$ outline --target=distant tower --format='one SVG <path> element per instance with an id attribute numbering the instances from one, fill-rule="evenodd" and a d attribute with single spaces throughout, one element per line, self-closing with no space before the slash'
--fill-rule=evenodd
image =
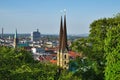
<path id="1" fill-rule="evenodd" d="M 32 32 L 31 35 L 31 41 L 39 41 L 41 36 L 40 31 L 39 33 L 39 29 L 37 29 L 37 31 Z"/>
<path id="2" fill-rule="evenodd" d="M 14 36 L 14 45 L 13 43 L 14 48 L 17 48 L 18 42 L 17 30 L 16 28 L 16 32 Z"/>
<path id="3" fill-rule="evenodd" d="M 3 34 L 5 33 L 3 33 L 4 31 L 3 27 L 2 30 L 1 38 L 3 38 Z"/>
<path id="4" fill-rule="evenodd" d="M 69 57 L 68 50 L 67 39 L 67 35 L 66 22 L 66 13 L 64 16 L 64 28 L 62 22 L 62 16 L 61 18 L 60 27 L 59 40 L 59 49 L 57 55 L 57 65 L 62 68 L 64 69 L 68 69 L 69 67 L 68 62 L 69 64 Z"/>

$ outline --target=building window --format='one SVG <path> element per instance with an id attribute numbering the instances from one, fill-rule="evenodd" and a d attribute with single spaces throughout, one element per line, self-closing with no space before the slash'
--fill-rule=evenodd
<path id="1" fill-rule="evenodd" d="M 66 60 L 66 55 L 64 57 Z"/>
<path id="2" fill-rule="evenodd" d="M 63 63 L 66 64 L 66 61 Z"/>

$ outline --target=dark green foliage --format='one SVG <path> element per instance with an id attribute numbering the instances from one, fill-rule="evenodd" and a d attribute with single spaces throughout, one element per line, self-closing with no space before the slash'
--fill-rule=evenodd
<path id="1" fill-rule="evenodd" d="M 81 38 L 77 40 L 71 45 L 71 49 L 74 51 L 82 53 L 84 55 L 89 55 L 90 51 L 92 47 L 91 43 L 89 42 L 88 38 Z"/>
<path id="2" fill-rule="evenodd" d="M 104 72 L 103 68 L 104 68 L 102 64 L 101 66 L 101 60 L 97 59 L 99 58 L 99 54 L 97 55 L 93 54 L 94 50 L 93 52 L 93 43 L 92 45 L 89 39 L 89 38 L 83 38 L 79 39 L 72 44 L 72 46 L 71 46 L 74 51 L 81 52 L 79 53 L 83 55 L 83 57 L 81 58 L 77 58 L 74 62 L 76 63 L 77 61 L 78 67 L 77 65 L 78 71 L 74 73 L 76 74 L 74 75 L 81 76 L 82 80 L 103 80 L 103 75 L 104 77 L 103 70 Z M 82 71 L 84 70 L 86 70 L 87 71 Z M 84 69 L 82 70 L 80 70 L 82 69 L 80 68 Z M 87 77 L 84 76 L 89 76 Z M 76 67 L 75 65 L 74 67 Z"/>
<path id="3" fill-rule="evenodd" d="M 32 54 L 31 53 L 26 51 L 22 49 L 18 49 L 16 50 L 12 48 L 6 47 L 0 47 L 0 80 L 80 80 L 80 78 L 72 75 L 74 74 L 66 70 L 61 70 L 61 72 L 59 75 L 57 71 L 58 69 L 59 68 L 55 65 L 50 63 L 42 63 L 38 61 L 34 61 L 32 57 Z"/>
<path id="4" fill-rule="evenodd" d="M 16 50 L 11 48 L 5 47 L 0 47 L 0 80 L 54 80 L 55 75 L 54 77 L 55 73 L 56 74 L 57 67 L 54 65 L 49 64 L 48 62 L 48 64 L 37 62 L 39 61 L 34 61 L 32 57 L 32 54 L 31 53 L 21 49 Z"/>
<path id="5" fill-rule="evenodd" d="M 73 71 L 73 76 L 75 76 L 81 79 L 82 80 L 101 80 L 102 78 L 98 76 L 102 76 L 100 75 L 99 74 L 99 70 L 97 69 L 97 65 L 95 61 L 91 61 L 90 59 L 86 57 L 82 58 L 79 57 L 75 60 L 71 62 L 74 62 L 78 65 L 71 65 L 73 68 L 77 68 Z M 71 63 L 70 62 L 70 64 L 71 64 Z"/>
<path id="6" fill-rule="evenodd" d="M 105 80 L 119 80 L 120 78 L 120 23 L 118 23 L 118 26 L 115 26 L 109 29 L 108 30 L 107 37 L 105 41 L 105 46 L 106 56 L 107 64 L 106 62 L 105 75 Z"/>
<path id="7" fill-rule="evenodd" d="M 120 69 L 118 63 L 119 65 L 119 57 L 118 53 L 120 53 L 120 43 L 119 45 L 120 37 L 120 28 L 117 27 L 120 25 L 120 14 L 117 14 L 115 17 L 111 18 L 106 18 L 95 20 L 92 24 L 91 22 L 90 29 L 90 33 L 88 38 L 82 38 L 74 42 L 71 47 L 72 47 L 72 50 L 79 52 L 84 56 L 88 58 L 87 59 L 86 64 L 90 66 L 92 66 L 91 67 L 86 74 L 86 72 L 82 72 L 80 69 L 74 74 L 77 75 L 79 74 L 81 77 L 84 76 L 84 75 L 90 77 L 85 79 L 81 78 L 84 80 L 103 80 L 104 78 L 104 73 L 105 75 L 105 79 L 108 80 L 119 80 Z M 83 65 L 83 63 L 79 61 L 79 67 L 85 67 L 86 65 Z M 106 62 L 107 60 L 107 64 L 106 66 Z M 92 77 L 90 76 L 94 76 L 94 78 Z M 113 77 L 115 78 L 110 78 Z M 111 36 L 113 37 L 110 37 Z M 109 53 L 111 54 L 108 54 Z M 92 64 L 89 64 L 90 63 Z M 84 66 L 81 66 L 82 65 Z"/>

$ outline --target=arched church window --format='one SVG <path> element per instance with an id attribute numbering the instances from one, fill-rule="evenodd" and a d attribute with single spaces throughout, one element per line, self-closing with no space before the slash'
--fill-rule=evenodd
<path id="1" fill-rule="evenodd" d="M 64 57 L 66 60 L 66 55 Z"/>
<path id="2" fill-rule="evenodd" d="M 66 64 L 66 61 L 63 63 Z"/>

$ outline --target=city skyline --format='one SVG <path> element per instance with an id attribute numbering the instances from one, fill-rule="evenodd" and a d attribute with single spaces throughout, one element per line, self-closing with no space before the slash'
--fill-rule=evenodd
<path id="1" fill-rule="evenodd" d="M 19 30 L 18 31 L 18 33 L 30 33 L 36 30 L 37 28 L 43 34 L 59 34 L 59 31 L 60 17 L 64 15 L 64 13 L 61 14 L 61 10 L 62 10 L 66 9 L 67 21 L 67 29 L 68 34 L 80 34 L 89 33 L 89 25 L 95 20 L 106 17 L 112 17 L 120 11 L 120 4 L 119 6 L 120 1 L 109 0 L 90 0 L 92 1 L 84 0 L 50 0 L 18 0 L 8 0 L 10 1 L 5 0 L 1 0 L 0 3 L 0 33 L 2 33 L 2 28 L 4 28 L 4 33 L 15 33 L 15 29 Z"/>

